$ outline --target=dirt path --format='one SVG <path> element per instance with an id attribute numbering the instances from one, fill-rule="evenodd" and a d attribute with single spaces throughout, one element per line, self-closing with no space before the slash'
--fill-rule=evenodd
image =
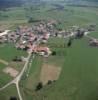
<path id="1" fill-rule="evenodd" d="M 8 65 L 8 62 L 4 60 L 0 59 L 0 63 L 3 63 L 4 65 Z"/>

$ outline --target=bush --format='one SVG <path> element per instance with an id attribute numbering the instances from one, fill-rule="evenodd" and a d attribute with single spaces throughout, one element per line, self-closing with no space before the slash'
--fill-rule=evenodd
<path id="1" fill-rule="evenodd" d="M 38 85 L 37 85 L 35 90 L 38 91 L 43 88 L 43 86 L 42 82 L 39 82 Z"/>
<path id="2" fill-rule="evenodd" d="M 34 19 L 33 18 L 29 18 L 28 23 L 32 23 Z"/>
<path id="3" fill-rule="evenodd" d="M 52 83 L 52 81 L 50 80 L 49 79 L 47 85 L 53 84 Z"/>
<path id="4" fill-rule="evenodd" d="M 52 53 L 53 56 L 57 54 L 56 53 L 54 50 Z"/>
<path id="5" fill-rule="evenodd" d="M 10 97 L 10 100 L 17 100 L 17 98 L 15 97 Z"/>

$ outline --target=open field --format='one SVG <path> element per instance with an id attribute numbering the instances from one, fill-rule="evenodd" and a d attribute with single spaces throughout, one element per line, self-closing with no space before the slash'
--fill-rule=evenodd
<path id="1" fill-rule="evenodd" d="M 98 14 L 98 10 L 97 8 L 83 7 L 78 7 L 68 6 L 64 6 L 64 9 L 62 10 L 56 9 L 56 7 L 55 6 L 50 4 L 43 5 L 41 5 L 36 7 L 30 6 L 16 7 L 12 8 L 2 11 L 0 11 L 0 25 L 1 29 L 5 27 L 6 29 L 6 27 L 11 29 L 15 27 L 17 27 L 17 25 L 24 24 L 29 24 L 27 23 L 30 17 L 31 17 L 35 20 L 47 20 L 51 19 L 56 20 L 60 22 L 61 23 L 57 25 L 57 28 L 59 28 L 67 29 L 71 26 L 76 25 L 83 26 L 93 23 L 97 23 L 97 28 L 98 26 L 97 16 Z"/>
<path id="2" fill-rule="evenodd" d="M 2 71 L 8 67 L 11 67 L 19 71 L 21 71 L 22 68 L 24 64 L 23 62 L 21 63 L 22 62 L 16 63 L 12 61 L 15 57 L 16 56 L 21 57 L 22 56 L 26 56 L 27 55 L 26 52 L 16 50 L 16 49 L 13 45 L 9 44 L 0 44 L 0 60 L 1 58 L 0 65 L 0 87 L 1 87 L 8 83 L 8 82 L 12 80 L 12 76 L 11 78 L 10 75 L 7 74 Z"/>
<path id="3" fill-rule="evenodd" d="M 0 64 L 0 87 L 4 86 L 5 84 L 9 82 L 12 78 L 3 72 L 3 69 L 6 68 L 6 65 L 5 65 L 1 63 Z"/>
<path id="4" fill-rule="evenodd" d="M 14 60 L 15 56 L 17 56 L 18 54 L 19 57 L 24 56 L 26 56 L 26 52 L 17 50 L 14 46 L 13 44 L 0 44 L 0 59 L 7 61 L 7 62 L 11 62 L 13 58 Z"/>
<path id="5" fill-rule="evenodd" d="M 3 100 L 10 100 L 10 97 L 14 97 L 13 96 L 17 98 L 18 98 L 17 91 L 16 92 L 16 87 L 13 85 L 6 88 L 6 89 L 1 92 L 0 93 L 0 99 Z"/>
<path id="6" fill-rule="evenodd" d="M 92 32 L 88 35 L 93 37 L 97 39 L 98 39 L 98 32 Z"/>
<path id="7" fill-rule="evenodd" d="M 57 48 L 55 44 L 58 43 L 57 47 L 58 45 L 59 47 L 65 44 L 65 40 L 64 39 L 56 38 L 50 38 L 48 42 L 49 47 L 53 50 L 56 50 L 57 54 L 56 56 L 49 56 L 48 58 L 38 57 L 40 56 L 34 57 L 36 58 L 32 61 L 32 65 L 30 71 L 29 76 L 30 77 L 26 78 L 26 73 L 25 73 L 20 85 L 21 87 L 22 92 L 23 94 L 24 100 L 32 100 L 33 96 L 35 97 L 34 99 L 36 100 L 35 98 L 39 97 L 38 95 L 39 94 L 35 92 L 36 85 L 37 85 L 39 81 L 40 83 L 41 72 L 44 64 L 56 66 L 52 68 L 55 69 L 53 68 L 57 69 L 57 72 L 55 70 L 53 71 L 52 69 L 52 73 L 56 72 L 54 75 L 54 78 L 57 78 L 53 80 L 56 80 L 58 78 L 59 80 L 60 75 L 62 72 L 62 67 L 64 63 L 65 60 L 63 60 L 65 56 L 66 55 L 62 54 L 62 50 L 64 54 L 64 52 L 65 48 L 61 47 L 63 48 Z M 58 72 L 59 69 L 60 72 Z M 49 69 L 51 70 L 50 67 Z M 48 69 L 47 72 L 48 74 Z M 59 58 L 61 59 L 58 59 Z"/>
<path id="8" fill-rule="evenodd" d="M 98 76 L 97 73 L 98 67 L 97 69 L 98 61 L 97 63 L 98 56 L 96 55 L 98 50 L 96 49 L 98 48 L 93 48 L 89 46 L 89 40 L 86 38 L 85 38 L 78 40 L 74 40 L 72 46 L 68 48 L 67 47 L 63 48 L 63 55 L 59 55 L 54 56 L 54 59 L 47 61 L 49 60 L 43 59 L 41 61 L 37 66 L 37 64 L 36 62 L 39 61 L 38 58 L 34 60 L 35 62 L 36 64 L 33 63 L 32 67 L 31 67 L 33 72 L 31 72 L 31 74 L 27 79 L 23 81 L 26 84 L 23 86 L 21 86 L 21 89 L 23 93 L 24 98 L 25 96 L 24 100 L 32 100 L 32 98 L 35 100 L 42 100 L 43 98 L 46 100 L 65 100 L 65 98 L 68 100 L 96 100 L 97 96 L 98 81 L 97 76 Z M 63 63 L 58 65 L 62 65 L 62 70 L 60 76 L 60 78 L 56 82 L 49 86 L 46 85 L 43 89 L 38 92 L 36 92 L 35 93 L 34 88 L 39 81 L 40 75 L 41 70 L 39 66 L 42 66 L 42 62 L 49 64 L 54 64 L 53 61 L 55 62 L 55 56 L 58 60 L 59 59 L 60 62 L 56 61 L 55 65 L 61 62 L 61 59 L 64 55 L 64 62 L 62 62 Z M 55 42 L 57 38 L 53 38 L 54 41 L 51 41 L 55 43 Z M 65 45 L 66 45 L 68 41 L 66 39 L 65 41 Z M 62 48 L 59 48 L 59 52 L 62 51 Z M 58 51 L 58 48 L 56 47 L 53 48 Z M 64 42 L 59 42 L 59 44 L 57 40 L 58 45 Z M 36 70 L 33 69 L 37 68 L 36 69 Z M 49 59 L 51 56 L 48 58 Z M 36 73 L 38 74 L 35 74 Z M 36 75 L 38 76 L 35 76 Z M 27 85 L 28 84 L 30 85 Z"/>
<path id="9" fill-rule="evenodd" d="M 3 63 L 5 65 L 9 65 L 7 64 L 9 63 L 4 60 L 0 59 L 0 63 Z"/>
<path id="10" fill-rule="evenodd" d="M 27 71 L 24 75 L 22 79 L 20 84 L 21 90 L 22 96 L 23 94 L 23 99 L 25 100 L 29 99 L 27 100 L 32 100 L 33 93 L 34 94 L 36 93 L 34 91 L 36 86 L 40 79 L 40 76 L 41 66 L 43 62 L 43 59 L 41 57 L 37 56 L 36 56 L 34 60 L 33 59 L 32 64 L 30 67 L 29 65 L 30 69 L 28 68 L 30 70 L 27 70 Z M 29 71 L 29 76 L 27 78 L 26 75 Z"/>
<path id="11" fill-rule="evenodd" d="M 73 43 L 72 47 L 68 48 L 66 48 L 67 53 L 67 57 L 65 54 L 65 62 L 63 66 L 62 72 L 58 81 L 49 88 L 48 87 L 41 90 L 35 97 L 36 99 L 34 100 L 42 100 L 40 99 L 45 98 L 45 100 L 66 100 L 64 99 L 71 100 L 96 100 L 97 96 L 98 81 L 97 76 L 98 76 L 97 73 L 98 67 L 97 69 L 98 61 L 97 63 L 98 56 L 96 55 L 97 53 L 97 48 L 93 48 L 88 45 L 88 39 L 84 38 L 80 40 L 75 40 Z"/>

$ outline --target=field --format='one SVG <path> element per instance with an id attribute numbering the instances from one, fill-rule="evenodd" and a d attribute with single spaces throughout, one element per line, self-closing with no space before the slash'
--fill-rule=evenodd
<path id="1" fill-rule="evenodd" d="M 93 37 L 97 39 L 98 39 L 98 31 L 96 32 L 92 32 L 88 35 Z"/>
<path id="2" fill-rule="evenodd" d="M 37 96 L 35 96 L 34 100 L 42 100 L 43 97 L 46 100 L 79 100 L 96 100 L 98 98 L 97 95 L 98 82 L 97 75 L 98 75 L 97 73 L 98 67 L 97 69 L 98 61 L 97 63 L 98 56 L 96 55 L 97 53 L 97 48 L 93 48 L 88 45 L 88 39 L 84 38 L 80 40 L 74 40 L 72 47 L 68 48 L 65 48 L 65 52 L 67 52 L 67 55 L 66 53 L 64 54 L 65 58 L 64 60 L 65 60 L 62 71 L 60 77 L 58 81 L 52 85 L 51 86 L 47 86 L 40 91 L 38 92 Z"/>
<path id="3" fill-rule="evenodd" d="M 27 79 L 23 79 L 21 84 L 20 84 L 24 99 L 25 100 L 44 100 L 42 99 L 49 100 L 71 100 L 95 100 L 98 98 L 97 94 L 98 82 L 97 76 L 98 76 L 97 72 L 98 68 L 97 69 L 98 61 L 97 63 L 98 56 L 96 55 L 98 50 L 95 48 L 89 46 L 89 40 L 85 37 L 82 39 L 77 40 L 79 39 L 73 41 L 72 46 L 68 48 L 67 45 L 68 39 L 65 40 L 56 38 L 50 38 L 49 43 L 50 47 L 52 47 L 51 49 L 55 50 L 57 53 L 57 55 L 55 56 L 51 56 L 47 59 L 45 59 L 38 57 L 32 62 L 32 66 L 30 71 L 29 76 Z M 35 88 L 37 84 L 40 80 L 40 75 L 43 64 L 54 65 L 61 68 L 62 70 L 61 72 L 58 80 L 54 82 L 50 85 L 45 85 L 40 91 L 36 92 L 35 93 Z M 57 40 L 58 45 L 56 47 L 55 43 Z M 65 48 L 61 45 L 63 44 L 65 44 Z M 22 83 L 25 83 L 23 86 Z M 52 43 L 51 45 L 51 41 L 52 39 Z M 60 47 L 61 46 L 61 48 L 57 48 Z M 54 43 L 54 48 L 53 46 Z M 36 62 L 38 61 L 39 63 Z M 59 41 L 61 42 L 58 42 Z"/>
<path id="4" fill-rule="evenodd" d="M 64 10 L 58 9 L 52 4 L 47 4 L 45 5 L 41 5 L 36 7 L 30 6 L 25 6 L 19 7 L 9 8 L 6 10 L 0 11 L 0 27 L 1 29 L 8 28 L 12 29 L 16 27 L 18 26 L 16 25 L 24 24 L 28 24 L 28 22 L 29 18 L 33 18 L 33 20 L 51 20 L 49 19 L 57 20 L 60 24 L 57 25 L 57 28 L 66 29 L 67 29 L 72 26 L 75 25 L 84 26 L 84 27 L 89 24 L 96 23 L 98 28 L 97 15 L 98 17 L 98 10 L 97 8 L 83 7 L 64 6 Z"/>
<path id="5" fill-rule="evenodd" d="M 26 56 L 26 52 L 17 50 L 14 46 L 13 44 L 0 44 L 0 59 L 2 59 L 9 62 L 12 61 L 13 58 L 18 55 L 20 57 L 24 55 L 25 56 Z"/>
<path id="6" fill-rule="evenodd" d="M 50 48 L 52 51 L 56 51 L 56 55 L 54 56 L 49 56 L 49 58 L 44 58 L 40 56 L 36 56 L 32 61 L 32 64 L 27 67 L 29 67 L 27 71 L 24 74 L 20 83 L 21 92 L 23 97 L 23 100 L 97 100 L 98 98 L 98 94 L 97 96 L 98 90 L 98 60 L 98 48 L 90 47 L 89 44 L 89 40 L 85 37 L 81 39 L 77 39 L 72 42 L 72 46 L 68 48 L 67 46 L 68 40 L 69 39 L 65 39 L 53 37 L 51 38 L 50 38 L 47 44 Z M 13 29 L 19 25 L 22 24 L 29 24 L 28 21 L 29 16 L 37 20 L 46 20 L 53 19 L 60 23 L 56 26 L 59 29 L 64 29 L 68 30 L 71 26 L 75 25 L 83 27 L 87 27 L 88 25 L 93 23 L 96 24 L 96 32 L 91 33 L 88 35 L 98 38 L 98 8 L 82 7 L 64 6 L 63 10 L 54 9 L 56 7 L 52 5 L 42 5 L 36 9 L 35 9 L 27 7 L 21 7 L 11 8 L 6 11 L 0 11 L 0 14 L 2 14 L 2 16 L 0 16 L 0 28 L 8 28 Z M 53 66 L 60 67 L 61 71 L 58 80 L 56 80 L 49 85 L 46 84 L 40 91 L 36 92 L 35 89 L 37 85 L 40 81 L 41 71 L 44 64 L 50 65 Z M 14 45 L 8 44 L 9 45 L 3 44 L 5 45 L 0 45 L 0 59 L 15 65 L 14 68 L 20 71 L 22 67 L 20 67 L 20 64 L 18 65 L 12 62 L 11 62 L 14 57 L 18 55 L 20 56 L 22 55 L 26 56 L 25 52 L 18 51 L 12 46 Z M 0 99 L 4 100 L 8 100 L 9 96 L 13 95 L 17 96 L 17 94 L 14 87 L 10 87 L 1 92 L 0 93 Z M 0 63 L 0 86 L 8 82 L 12 78 L 2 73 L 2 69 L 6 67 L 6 65 L 1 62 Z M 8 95 L 7 91 L 10 91 Z M 28 72 L 28 77 L 26 76 L 27 74 Z"/>
<path id="7" fill-rule="evenodd" d="M 26 52 L 16 50 L 16 48 L 12 45 L 14 44 L 10 45 L 12 44 L 8 45 L 10 44 L 0 44 L 0 87 L 4 86 L 5 84 L 12 80 L 12 76 L 11 78 L 8 74 L 6 74 L 2 71 L 7 67 L 9 66 L 10 67 L 14 68 L 19 71 L 21 71 L 22 67 L 23 67 L 24 63 L 23 63 L 19 62 L 21 63 L 16 63 L 12 61 L 15 57 L 16 56 L 18 55 L 18 57 L 25 56 L 27 55 Z"/>
<path id="8" fill-rule="evenodd" d="M 11 99 L 9 98 L 14 96 L 18 98 L 17 91 L 16 92 L 16 87 L 13 85 L 8 87 L 0 93 L 0 99 L 3 100 L 9 100 Z"/>

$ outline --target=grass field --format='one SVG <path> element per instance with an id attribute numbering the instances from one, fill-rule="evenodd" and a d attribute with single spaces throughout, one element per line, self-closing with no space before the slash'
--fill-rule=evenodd
<path id="1" fill-rule="evenodd" d="M 26 56 L 27 55 L 25 51 L 21 51 L 16 49 L 13 44 L 1 44 L 0 47 L 0 59 L 2 59 L 9 62 L 13 60 L 12 59 L 16 56 L 21 57 L 22 56 Z"/>
<path id="2" fill-rule="evenodd" d="M 29 24 L 27 23 L 29 18 L 32 17 L 33 19 L 40 20 L 40 19 L 42 20 L 46 20 L 53 19 L 58 21 L 62 23 L 60 24 L 58 24 L 57 28 L 60 28 L 67 29 L 71 26 L 75 25 L 84 26 L 92 23 L 96 23 L 98 28 L 98 23 L 97 19 L 98 13 L 97 14 L 98 10 L 97 8 L 83 7 L 77 7 L 69 6 L 65 6 L 63 10 L 54 9 L 56 10 L 53 9 L 56 7 L 50 4 L 48 4 L 44 6 L 43 5 L 39 6 L 36 7 L 38 8 L 31 6 L 30 8 L 29 6 L 17 7 L 12 8 L 2 11 L 0 11 L 0 28 L 2 28 L 3 27 L 12 29 L 13 28 L 18 26 L 16 25 L 23 24 Z"/>
<path id="3" fill-rule="evenodd" d="M 63 51 L 64 54 L 64 48 L 62 47 L 61 49 L 58 47 L 62 46 L 63 43 L 64 45 L 65 41 L 64 39 L 56 38 L 50 38 L 48 42 L 48 44 L 51 49 L 52 50 L 56 50 L 57 54 L 56 56 L 50 56 L 49 58 L 45 58 L 37 56 L 35 58 L 32 62 L 31 68 L 29 73 L 29 77 L 27 79 L 25 75 L 27 74 L 25 73 L 23 78 L 20 84 L 22 95 L 23 93 L 24 100 L 32 100 L 34 95 L 35 96 L 37 97 L 38 96 L 36 92 L 35 91 L 36 86 L 40 81 L 41 67 L 42 69 L 43 64 L 48 64 L 57 66 L 62 68 L 62 66 L 64 63 L 64 57 L 65 55 L 61 53 Z M 58 46 L 56 48 L 56 44 L 57 40 L 61 42 L 58 42 Z M 58 53 L 59 51 L 59 55 Z M 60 58 L 62 59 L 59 59 Z"/>
<path id="4" fill-rule="evenodd" d="M 65 52 L 67 52 L 67 57 L 64 53 L 65 57 L 65 62 L 63 66 L 63 69 L 61 75 L 59 79 L 56 83 L 51 86 L 48 87 L 48 86 L 40 91 L 35 97 L 34 100 L 42 100 L 43 97 L 46 100 L 96 100 L 97 98 L 98 78 L 97 80 L 98 73 L 97 75 L 98 70 L 97 65 L 98 65 L 97 58 L 98 60 L 97 52 L 97 48 L 93 48 L 88 46 L 88 40 L 85 38 L 84 38 L 80 40 L 75 40 L 73 43 L 72 47 L 69 48 L 65 48 Z"/>
<path id="5" fill-rule="evenodd" d="M 8 63 L 10 65 L 7 65 L 3 63 L 0 62 L 0 87 L 4 86 L 6 84 L 14 78 L 10 77 L 11 76 L 3 72 L 4 69 L 9 66 L 10 67 L 14 68 L 18 71 L 22 71 L 21 70 L 23 67 L 24 63 L 16 63 L 11 61 L 16 57 L 14 56 L 22 57 L 20 56 L 25 56 L 28 54 L 26 52 L 22 51 L 20 51 L 16 50 L 16 49 L 13 45 L 9 44 L 0 44 L 0 59 L 3 60 L 3 61 Z"/>
<path id="6" fill-rule="evenodd" d="M 1 92 L 0 93 L 0 99 L 3 100 L 10 100 L 10 97 L 14 97 L 13 96 L 17 98 L 18 98 L 17 91 L 16 92 L 16 87 L 13 85 L 6 88 L 6 89 Z"/>
<path id="7" fill-rule="evenodd" d="M 5 84 L 9 82 L 12 78 L 6 74 L 2 72 L 4 71 L 3 70 L 6 66 L 4 64 L 0 63 L 0 87 L 4 86 Z"/>
<path id="8" fill-rule="evenodd" d="M 66 45 L 68 41 L 69 40 L 65 40 L 56 38 L 51 38 L 48 44 L 51 45 L 52 42 L 52 46 L 50 46 L 54 50 L 56 50 L 57 54 L 57 55 L 53 57 L 51 56 L 47 59 L 42 59 L 41 57 L 41 63 L 38 64 L 37 62 L 39 58 L 36 58 L 31 68 L 32 68 L 30 75 L 27 80 L 22 81 L 26 84 L 23 86 L 21 86 L 21 88 L 24 98 L 24 100 L 44 100 L 42 99 L 49 100 L 88 100 L 95 100 L 98 98 L 97 94 L 98 82 L 97 76 L 98 76 L 97 72 L 98 68 L 97 69 L 98 61 L 97 63 L 98 56 L 96 55 L 98 50 L 95 48 L 89 46 L 89 40 L 86 38 L 74 40 L 72 46 L 68 48 L 65 45 L 65 48 L 58 48 L 55 44 L 57 42 L 58 45 L 62 46 L 63 42 Z M 62 67 L 62 71 L 59 80 L 53 83 L 49 87 L 48 85 L 44 86 L 44 88 L 38 92 L 35 92 L 34 90 L 36 85 L 39 81 L 40 74 L 40 69 L 42 65 L 42 63 L 53 64 L 58 65 L 56 66 Z M 58 54 L 59 52 L 63 52 L 63 55 L 60 53 L 60 55 Z M 60 42 L 57 41 L 58 39 Z M 54 44 L 54 47 L 53 45 Z"/>
<path id="9" fill-rule="evenodd" d="M 97 39 L 98 39 L 98 32 L 92 32 L 88 35 L 93 37 Z"/>

